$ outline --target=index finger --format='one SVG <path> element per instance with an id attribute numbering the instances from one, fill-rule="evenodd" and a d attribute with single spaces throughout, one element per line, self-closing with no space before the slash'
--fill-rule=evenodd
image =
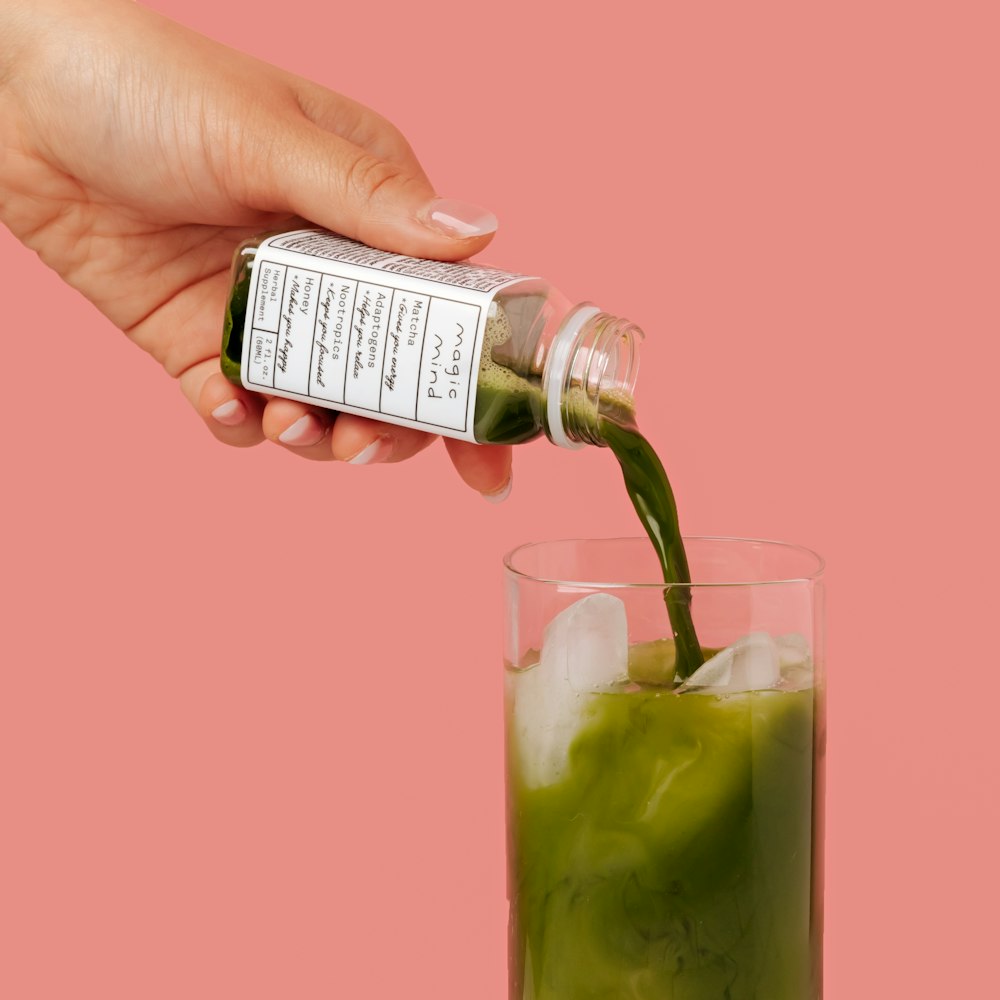
<path id="1" fill-rule="evenodd" d="M 301 78 L 294 78 L 292 88 L 299 106 L 306 118 L 321 128 L 332 133 L 386 161 L 402 168 L 408 173 L 426 180 L 427 176 L 409 143 L 400 130 L 388 120 L 363 104 L 311 81 Z"/>
<path id="2" fill-rule="evenodd" d="M 462 479 L 491 502 L 500 503 L 509 496 L 512 484 L 512 447 L 507 445 L 478 444 L 445 437 L 445 445 L 452 462 Z"/>

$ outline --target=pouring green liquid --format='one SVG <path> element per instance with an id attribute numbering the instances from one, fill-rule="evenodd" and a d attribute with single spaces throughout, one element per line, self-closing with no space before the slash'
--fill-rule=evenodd
<path id="1" fill-rule="evenodd" d="M 610 448 L 621 467 L 626 490 L 661 564 L 665 586 L 664 596 L 676 648 L 676 674 L 679 680 L 691 675 L 704 661 L 691 616 L 690 572 L 681 536 L 674 494 L 659 457 L 636 426 L 633 402 L 625 393 L 611 391 L 599 397 L 596 406 L 578 390 L 572 390 L 563 398 L 563 412 L 572 411 L 573 420 L 593 443 Z M 486 324 L 485 341 L 478 374 L 474 422 L 475 439 L 481 444 L 518 444 L 537 438 L 544 429 L 545 400 L 541 372 L 524 371 L 524 361 L 511 349 L 512 329 L 500 301 Z M 253 262 L 247 259 L 234 282 L 224 320 L 221 359 L 222 370 L 231 381 L 240 385 L 243 336 Z"/>
<path id="2" fill-rule="evenodd" d="M 666 586 L 664 596 L 676 647 L 676 674 L 679 679 L 686 679 L 703 663 L 704 659 L 691 616 L 691 589 L 683 585 L 691 582 L 687 558 L 681 535 L 675 498 L 661 461 L 652 447 L 635 426 L 602 416 L 599 422 L 600 432 L 620 464 L 627 492 L 659 559 Z"/>
<path id="3" fill-rule="evenodd" d="M 665 585 L 664 597 L 676 647 L 676 676 L 680 681 L 691 675 L 704 661 L 691 613 L 690 572 L 681 534 L 675 497 L 661 460 L 637 427 L 631 398 L 622 393 L 611 392 L 600 398 L 596 415 L 571 395 L 566 405 L 577 408 L 576 421 L 590 424 L 590 439 L 610 449 L 620 465 L 626 490 L 660 563 Z M 491 360 L 481 366 L 476 407 L 476 439 L 486 442 L 515 444 L 533 437 L 543 409 L 541 377 L 521 376 Z"/>

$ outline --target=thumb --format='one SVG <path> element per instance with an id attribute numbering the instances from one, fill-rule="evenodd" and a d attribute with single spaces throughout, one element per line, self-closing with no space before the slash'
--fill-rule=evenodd
<path id="1" fill-rule="evenodd" d="M 281 152 L 263 166 L 256 188 L 251 194 L 258 206 L 273 211 L 288 211 L 319 225 L 378 248 L 407 255 L 448 260 L 461 260 L 481 251 L 490 241 L 497 228 L 496 216 L 482 207 L 437 196 L 423 171 L 389 161 L 305 120 L 295 126 Z"/>

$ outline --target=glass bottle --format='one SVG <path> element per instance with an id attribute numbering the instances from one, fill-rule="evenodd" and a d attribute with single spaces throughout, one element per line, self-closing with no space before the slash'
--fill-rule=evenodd
<path id="1" fill-rule="evenodd" d="M 568 448 L 604 444 L 597 415 L 631 418 L 641 329 L 588 303 L 575 304 L 543 279 L 518 275 L 472 263 L 442 263 L 386 253 L 317 229 L 251 239 L 236 249 L 221 352 L 222 370 L 231 381 L 252 389 L 481 443 L 518 444 L 545 434 L 555 444 Z M 477 329 L 469 349 L 470 323 Z"/>

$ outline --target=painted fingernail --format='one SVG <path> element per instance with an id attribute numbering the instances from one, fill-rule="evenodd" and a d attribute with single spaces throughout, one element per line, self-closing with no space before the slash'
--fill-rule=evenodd
<path id="1" fill-rule="evenodd" d="M 419 215 L 420 220 L 427 226 L 452 238 L 467 238 L 485 235 L 496 231 L 498 224 L 496 216 L 484 208 L 472 204 L 450 199 L 436 198 L 427 204 Z"/>
<path id="2" fill-rule="evenodd" d="M 243 422 L 247 414 L 244 404 L 239 399 L 232 399 L 218 406 L 211 412 L 211 416 L 218 422 L 227 426 L 236 426 Z"/>
<path id="3" fill-rule="evenodd" d="M 384 437 L 379 437 L 373 441 L 361 451 L 351 458 L 346 460 L 348 464 L 357 465 L 373 464 L 384 461 L 391 455 L 394 445 L 391 439 Z"/>
<path id="4" fill-rule="evenodd" d="M 323 438 L 325 429 L 321 421 L 314 414 L 306 414 L 297 420 L 278 437 L 278 441 L 284 444 L 301 447 L 315 444 Z"/>
<path id="5" fill-rule="evenodd" d="M 481 494 L 486 501 L 493 504 L 499 504 L 506 500 L 509 496 L 512 489 L 513 475 L 512 472 L 504 486 L 498 491 L 491 493 L 485 493 Z"/>

